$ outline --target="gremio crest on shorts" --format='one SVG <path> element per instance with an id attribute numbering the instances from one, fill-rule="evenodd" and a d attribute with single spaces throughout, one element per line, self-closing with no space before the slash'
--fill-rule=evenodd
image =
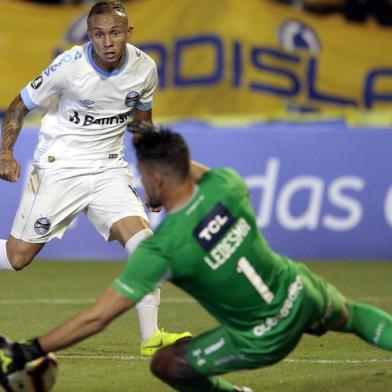
<path id="1" fill-rule="evenodd" d="M 125 104 L 126 106 L 131 108 L 132 107 L 135 105 L 139 98 L 139 93 L 135 91 L 132 91 L 128 93 L 125 99 Z"/>
<path id="2" fill-rule="evenodd" d="M 40 235 L 44 235 L 47 234 L 51 226 L 51 220 L 45 217 L 41 217 L 36 220 L 34 224 L 34 229 L 36 233 Z"/>

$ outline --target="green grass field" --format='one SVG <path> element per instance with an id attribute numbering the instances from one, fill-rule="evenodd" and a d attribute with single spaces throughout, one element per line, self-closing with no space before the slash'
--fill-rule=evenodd
<path id="1" fill-rule="evenodd" d="M 268 368 L 248 372 L 232 373 L 226 378 L 241 385 L 247 385 L 261 392 L 369 392 L 392 392 L 392 353 L 373 348 L 352 335 L 330 333 L 320 338 L 305 336 L 294 352 L 282 362 Z M 52 262 L 37 261 L 20 273 L 0 272 L 0 301 L 1 323 L 0 333 L 16 339 L 25 339 L 41 334 L 80 309 L 91 304 L 99 293 L 108 286 L 122 268 L 122 263 L 84 262 Z M 139 355 L 139 330 L 135 311 L 131 310 L 113 323 L 102 333 L 78 345 L 58 353 L 60 368 L 55 392 L 163 392 L 171 390 L 153 378 L 149 372 L 149 360 Z M 312 270 L 324 276 L 337 286 L 343 293 L 359 301 L 370 303 L 392 313 L 392 263 L 344 262 L 313 262 L 308 264 Z M 215 322 L 195 301 L 170 284 L 163 287 L 160 311 L 160 326 L 170 331 L 190 330 L 194 335 L 214 326 Z"/>

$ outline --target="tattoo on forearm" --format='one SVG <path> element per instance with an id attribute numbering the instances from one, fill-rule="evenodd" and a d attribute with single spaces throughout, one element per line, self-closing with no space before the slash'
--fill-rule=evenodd
<path id="1" fill-rule="evenodd" d="M 6 113 L 2 128 L 2 138 L 1 151 L 12 151 L 14 145 L 16 141 L 22 127 L 24 119 L 28 111 L 23 102 L 19 94 L 11 104 Z"/>

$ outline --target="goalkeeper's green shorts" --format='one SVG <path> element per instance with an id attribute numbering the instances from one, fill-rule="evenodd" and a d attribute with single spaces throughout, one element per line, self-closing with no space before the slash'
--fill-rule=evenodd
<path id="1" fill-rule="evenodd" d="M 298 272 L 303 285 L 303 290 L 298 298 L 299 304 L 291 314 L 261 336 L 257 337 L 252 331 L 238 331 L 223 326 L 206 332 L 194 338 L 187 346 L 188 361 L 195 370 L 202 375 L 207 376 L 241 370 L 258 368 L 270 365 L 279 361 L 291 352 L 298 343 L 304 333 L 320 335 L 336 327 L 341 319 L 345 306 L 345 300 L 336 288 L 320 277 L 310 272 L 306 266 L 298 263 Z"/>

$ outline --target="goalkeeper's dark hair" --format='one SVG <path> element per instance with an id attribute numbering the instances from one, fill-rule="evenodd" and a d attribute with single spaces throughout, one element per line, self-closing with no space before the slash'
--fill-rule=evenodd
<path id="1" fill-rule="evenodd" d="M 185 141 L 181 135 L 168 129 L 161 128 L 158 132 L 155 128 L 151 127 L 151 131 L 146 131 L 142 132 L 133 138 L 133 145 L 135 149 L 137 160 L 140 162 L 155 164 L 158 170 L 164 171 L 168 169 L 180 179 L 184 179 L 188 177 L 190 173 L 190 151 Z"/>
<path id="2" fill-rule="evenodd" d="M 127 16 L 127 13 L 124 7 L 120 1 L 114 0 L 100 0 L 95 3 L 90 10 L 87 17 L 87 21 L 94 15 L 100 15 L 109 13 L 114 12 L 118 12 L 124 14 L 124 16 Z"/>

